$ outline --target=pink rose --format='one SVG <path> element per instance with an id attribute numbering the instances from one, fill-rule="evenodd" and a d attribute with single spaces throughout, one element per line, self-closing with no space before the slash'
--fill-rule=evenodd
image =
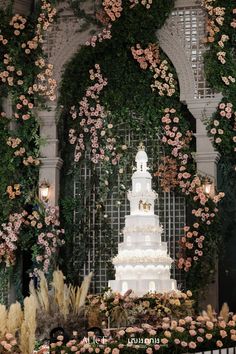
<path id="1" fill-rule="evenodd" d="M 223 348 L 223 344 L 222 341 L 218 340 L 216 343 L 217 347 L 221 348 L 222 346 Z"/>
<path id="2" fill-rule="evenodd" d="M 197 347 L 196 343 L 192 341 L 190 342 L 189 343 L 189 348 L 194 349 Z"/>

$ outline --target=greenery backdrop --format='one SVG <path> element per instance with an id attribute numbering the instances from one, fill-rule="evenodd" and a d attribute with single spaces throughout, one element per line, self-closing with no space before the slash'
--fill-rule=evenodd
<path id="1" fill-rule="evenodd" d="M 182 253 L 179 266 L 187 271 L 187 284 L 198 293 L 204 289 L 214 272 L 214 256 L 221 245 L 222 230 L 219 228 L 216 205 L 223 195 L 212 198 L 203 193 L 203 180 L 196 175 L 196 165 L 192 155 L 195 150 L 190 115 L 179 102 L 178 80 L 174 68 L 156 43 L 156 29 L 161 28 L 174 6 L 174 1 L 146 1 L 138 2 L 117 0 L 113 5 L 105 0 L 92 19 L 80 9 L 80 1 L 73 7 L 77 15 L 106 28 L 100 34 L 92 36 L 68 64 L 65 70 L 60 91 L 59 105 L 63 106 L 59 124 L 62 156 L 65 162 L 62 173 L 61 214 L 66 233 L 68 257 L 71 250 L 75 227 L 82 238 L 86 231 L 86 223 L 91 216 L 83 208 L 84 190 L 79 200 L 73 199 L 71 181 L 86 159 L 90 165 L 95 184 L 99 187 L 96 192 L 96 216 L 103 225 L 103 234 L 109 234 L 109 221 L 104 214 L 104 200 L 111 191 L 115 180 L 114 175 L 124 179 L 122 169 L 130 165 L 134 151 L 124 144 L 120 128 L 126 126 L 139 135 L 141 141 L 147 134 L 153 139 L 161 139 L 164 153 L 162 171 L 155 165 L 162 187 L 167 176 L 166 171 L 171 165 L 172 175 L 168 177 L 169 188 L 184 194 L 188 203 L 199 215 L 191 214 L 181 239 Z M 4 251 L 1 259 L 3 268 L 14 265 L 17 252 L 29 251 L 32 256 L 33 266 L 44 267 L 47 256 L 41 235 L 41 227 L 46 235 L 50 234 L 48 226 L 55 232 L 58 222 L 55 209 L 48 210 L 37 200 L 40 137 L 39 126 L 34 110 L 35 103 L 44 103 L 45 97 L 54 100 L 55 81 L 52 77 L 52 66 L 44 60 L 41 46 L 43 37 L 56 16 L 52 1 L 42 0 L 37 11 L 28 19 L 18 15 L 12 16 L 10 8 L 0 13 L 2 18 L 0 42 L 1 68 L 0 97 L 12 98 L 13 116 L 8 118 L 2 110 L 1 115 L 0 147 L 4 166 L 0 172 L 1 207 L 0 216 L 3 231 L 8 221 L 13 228 L 13 250 L 16 244 L 16 253 L 7 248 L 3 237 L 0 244 Z M 214 145 L 227 159 L 227 164 L 221 165 L 225 177 L 235 162 L 234 157 L 235 129 L 233 104 L 235 84 L 234 74 L 235 12 L 233 1 L 225 9 L 222 2 L 207 0 L 203 3 L 210 18 L 220 24 L 220 30 L 216 31 L 212 21 L 208 26 L 209 36 L 207 40 L 212 50 L 206 54 L 206 70 L 209 82 L 217 89 L 221 89 L 225 96 L 222 102 L 232 114 L 228 121 L 222 119 L 216 124 L 216 116 L 207 122 L 210 136 L 215 135 Z M 105 237 L 99 249 L 112 248 L 112 238 Z M 80 216 L 80 225 L 73 224 L 73 212 L 75 205 Z M 64 259 L 64 264 L 74 280 L 73 265 Z M 83 244 L 79 257 L 81 265 L 86 252 L 87 242 Z M 223 42 L 229 61 L 224 65 L 225 54 L 218 54 Z M 96 166 L 99 160 L 102 170 L 101 179 L 97 179 Z M 48 225 L 48 214 L 52 213 L 56 225 Z M 211 61 L 217 69 L 213 81 Z M 216 133 L 212 133 L 213 125 L 221 124 Z M 219 107 L 216 115 L 221 116 L 224 109 Z M 177 152 L 171 145 L 177 143 Z M 204 239 L 204 252 L 200 249 Z M 215 65 L 220 59 L 222 66 Z M 124 193 L 125 188 L 121 188 L 120 193 Z M 230 196 L 224 203 L 230 202 Z M 73 146 L 76 142 L 75 155 Z"/>
<path id="2" fill-rule="evenodd" d="M 108 82 L 106 88 L 100 92 L 99 98 L 106 111 L 111 112 L 109 119 L 113 126 L 112 133 L 116 140 L 116 148 L 121 156 L 118 166 L 107 163 L 101 165 L 103 178 L 99 181 L 96 176 L 96 168 L 87 155 L 86 163 L 91 165 L 91 170 L 99 190 L 96 200 L 97 204 L 102 207 L 96 209 L 96 214 L 104 221 L 104 210 L 103 203 L 107 195 L 112 189 L 112 182 L 117 181 L 115 177 L 125 165 L 130 165 L 135 152 L 131 148 L 123 152 L 122 147 L 124 143 L 120 134 L 120 127 L 129 126 L 132 131 L 139 135 L 141 141 L 149 136 L 151 141 L 156 139 L 158 144 L 163 133 L 162 120 L 164 108 L 173 107 L 177 110 L 180 119 L 179 130 L 185 134 L 190 129 L 194 130 L 190 113 L 179 103 L 179 92 L 176 73 L 168 58 L 161 51 L 160 56 L 161 60 L 166 60 L 176 81 L 176 92 L 170 96 L 165 95 L 161 96 L 151 90 L 150 86 L 152 81 L 153 72 L 139 68 L 132 54 L 131 48 L 138 44 L 141 48 L 147 48 L 151 43 L 157 43 L 156 30 L 161 27 L 173 8 L 175 1 L 153 1 L 149 10 L 141 3 L 130 9 L 130 2 L 125 0 L 122 4 L 123 9 L 121 16 L 114 21 L 110 30 L 112 39 L 100 41 L 92 39 L 89 45 L 82 46 L 79 51 L 66 66 L 60 90 L 60 104 L 63 108 L 59 126 L 62 157 L 65 162 L 63 167 L 61 179 L 61 196 L 62 216 L 68 235 L 76 233 L 86 235 L 87 229 L 83 222 L 78 225 L 72 223 L 72 211 L 76 207 L 83 219 L 88 220 L 89 215 L 85 216 L 86 212 L 83 208 L 84 192 L 82 187 L 80 200 L 73 200 L 73 186 L 71 182 L 84 164 L 84 156 L 80 158 L 79 162 L 73 162 L 74 148 L 67 143 L 70 130 L 78 129 L 77 114 L 80 110 L 81 103 L 87 89 L 91 84 L 89 70 L 99 63 L 102 73 Z M 219 235 L 219 225 L 216 220 L 215 226 L 203 228 L 207 235 L 204 247 L 204 255 L 199 262 L 194 263 L 187 275 L 187 286 L 192 288 L 197 293 L 202 292 L 206 285 L 213 279 L 215 263 L 214 257 L 221 242 Z M 195 164 L 190 154 L 195 148 L 193 139 L 189 147 L 189 168 L 193 178 L 195 173 Z M 81 265 L 85 260 L 87 243 L 81 242 L 78 256 Z M 85 137 L 85 145 L 88 152 L 90 147 L 90 134 Z M 187 197 L 187 202 L 194 208 L 196 204 L 191 195 Z M 169 154 L 169 148 L 164 146 L 165 154 Z M 101 248 L 107 248 L 107 238 Z M 176 188 L 175 193 L 181 193 L 181 188 Z M 69 254 L 73 246 L 71 242 L 71 248 L 67 247 Z M 189 224 L 194 216 L 189 215 Z M 67 274 L 72 274 L 70 265 Z M 69 235 L 67 245 L 72 241 Z M 68 77 L 76 79 L 68 81 Z M 103 223 L 105 228 L 108 223 Z"/>

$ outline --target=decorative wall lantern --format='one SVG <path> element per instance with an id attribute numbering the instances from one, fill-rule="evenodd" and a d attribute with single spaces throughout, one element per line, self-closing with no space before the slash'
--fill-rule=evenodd
<path id="1" fill-rule="evenodd" d="M 49 182 L 48 182 L 44 179 L 39 185 L 39 192 L 40 198 L 43 202 L 47 203 L 49 198 L 49 190 L 50 186 Z"/>
<path id="2" fill-rule="evenodd" d="M 203 185 L 203 190 L 205 194 L 209 196 L 213 196 L 215 194 L 214 191 L 214 184 L 213 180 L 208 177 L 205 177 L 204 181 L 202 187 Z"/>

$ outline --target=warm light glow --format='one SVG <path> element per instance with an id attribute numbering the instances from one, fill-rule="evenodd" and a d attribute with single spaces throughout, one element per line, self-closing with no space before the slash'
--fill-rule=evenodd
<path id="1" fill-rule="evenodd" d="M 209 183 L 205 185 L 205 192 L 206 194 L 210 194 L 211 188 L 211 184 Z"/>
<path id="2" fill-rule="evenodd" d="M 41 200 L 45 202 L 49 201 L 48 200 L 49 194 L 49 190 L 50 184 L 45 180 L 44 180 L 40 183 L 39 187 L 40 195 Z"/>
<path id="3" fill-rule="evenodd" d="M 127 282 L 123 281 L 125 282 L 122 282 L 122 294 L 123 294 L 128 291 L 128 286 Z"/>
<path id="4" fill-rule="evenodd" d="M 156 290 L 155 282 L 154 281 L 150 281 L 149 284 L 149 291 L 151 292 L 155 292 Z"/>
<path id="5" fill-rule="evenodd" d="M 210 179 L 206 177 L 206 178 L 203 184 L 203 189 L 205 194 L 210 195 L 212 191 L 213 183 Z"/>
<path id="6" fill-rule="evenodd" d="M 142 296 L 148 292 L 153 292 L 157 291 L 162 292 L 171 291 L 176 288 L 176 281 L 170 278 L 170 269 L 173 262 L 167 251 L 167 243 L 161 241 L 161 236 L 163 229 L 160 225 L 159 218 L 154 212 L 154 203 L 157 198 L 157 193 L 152 190 L 152 177 L 148 170 L 147 161 L 148 163 L 148 157 L 144 149 L 143 145 L 141 145 L 135 159 L 138 167 L 132 176 L 132 189 L 128 191 L 127 195 L 130 203 L 130 215 L 125 216 L 124 240 L 119 244 L 118 253 L 112 260 L 114 266 L 116 271 L 115 280 L 109 281 L 109 286 L 114 290 L 124 294 L 128 289 L 132 289 L 135 295 Z"/>

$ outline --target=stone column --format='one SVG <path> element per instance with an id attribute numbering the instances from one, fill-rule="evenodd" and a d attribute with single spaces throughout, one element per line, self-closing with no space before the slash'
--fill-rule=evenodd
<path id="1" fill-rule="evenodd" d="M 40 136 L 43 141 L 40 149 L 41 163 L 39 179 L 39 183 L 43 181 L 44 179 L 49 182 L 50 186 L 49 191 L 49 203 L 52 205 L 58 205 L 59 193 L 59 184 L 60 170 L 63 163 L 62 159 L 58 155 L 58 140 L 57 136 L 56 111 L 56 105 L 50 105 L 49 110 L 40 111 L 38 114 L 40 123 Z"/>
<path id="2" fill-rule="evenodd" d="M 196 154 L 195 158 L 197 163 L 197 168 L 199 172 L 207 175 L 213 178 L 215 182 L 215 185 L 217 185 L 217 164 L 219 160 L 220 155 L 214 148 L 210 139 L 207 134 L 206 126 L 204 121 L 210 118 L 216 110 L 221 97 L 221 95 L 217 95 L 217 96 L 208 100 L 206 99 L 194 99 L 188 101 L 188 108 L 195 118 L 196 120 Z"/>
<path id="3" fill-rule="evenodd" d="M 195 118 L 196 120 L 196 157 L 197 169 L 200 174 L 202 173 L 209 176 L 213 178 L 215 186 L 217 186 L 217 164 L 219 160 L 220 155 L 214 148 L 209 137 L 208 137 L 206 128 L 204 120 L 209 119 L 216 110 L 217 107 L 221 98 L 220 94 L 215 97 L 208 99 L 194 99 L 188 102 L 188 108 Z M 207 304 L 211 304 L 216 311 L 218 311 L 219 301 L 219 291 L 218 268 L 218 260 L 216 257 L 216 272 L 214 278 L 214 282 L 209 286 L 207 290 L 205 299 L 199 299 L 201 308 L 206 309 Z"/>
<path id="4" fill-rule="evenodd" d="M 18 14 L 25 15 L 29 15 L 29 14 L 31 11 L 33 3 L 33 0 L 14 0 L 13 3 L 13 13 Z M 4 7 L 3 8 L 7 6 L 11 3 L 11 0 L 1 0 L 0 3 L 0 7 Z"/>

